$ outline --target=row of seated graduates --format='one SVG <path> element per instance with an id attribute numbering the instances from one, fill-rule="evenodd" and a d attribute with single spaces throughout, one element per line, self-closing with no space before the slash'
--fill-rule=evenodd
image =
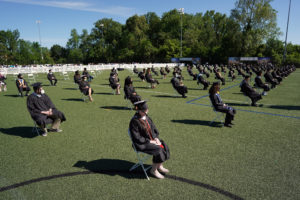
<path id="1" fill-rule="evenodd" d="M 155 69 L 153 65 L 151 68 L 147 68 L 147 71 L 144 67 L 142 71 L 138 71 L 136 67 L 137 66 L 134 66 L 133 71 L 136 75 L 137 74 L 140 79 L 144 82 L 146 80 L 147 83 L 150 83 L 152 89 L 154 89 L 159 83 L 159 81 L 153 78 L 151 72 L 152 72 L 157 76 L 159 76 L 158 72 Z M 164 77 L 167 75 L 164 73 L 163 77 Z"/>
<path id="2" fill-rule="evenodd" d="M 295 66 L 291 66 L 277 67 L 273 66 L 270 62 L 266 65 L 251 65 L 243 66 L 242 67 L 251 75 L 247 75 L 241 74 L 244 78 L 240 85 L 242 93 L 250 98 L 252 102 L 251 106 L 257 106 L 256 102 L 261 99 L 263 95 L 267 95 L 267 91 L 276 87 L 276 85 L 280 84 L 282 80 L 295 70 Z M 253 87 L 250 86 L 249 81 L 252 74 L 251 70 L 257 75 L 255 78 L 255 82 Z M 254 88 L 260 88 L 264 90 L 261 94 L 254 90 Z M 264 75 L 266 83 L 263 82 L 262 77 L 263 72 L 265 72 Z M 269 85 L 270 83 L 271 87 Z"/>

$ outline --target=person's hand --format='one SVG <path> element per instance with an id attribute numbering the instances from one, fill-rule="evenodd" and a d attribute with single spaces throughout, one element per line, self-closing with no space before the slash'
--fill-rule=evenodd
<path id="1" fill-rule="evenodd" d="M 156 141 L 154 140 L 150 140 L 150 143 L 153 144 L 157 145 Z"/>
<path id="2" fill-rule="evenodd" d="M 157 138 L 153 139 L 155 140 L 157 145 L 161 145 L 161 143 L 159 139 Z"/>

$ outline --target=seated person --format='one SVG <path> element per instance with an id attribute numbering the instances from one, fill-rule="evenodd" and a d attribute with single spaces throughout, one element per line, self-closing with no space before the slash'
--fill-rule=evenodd
<path id="1" fill-rule="evenodd" d="M 191 66 L 187 66 L 187 70 L 189 75 L 193 77 L 193 80 L 196 80 L 197 78 L 197 74 L 194 74 L 192 70 L 192 67 Z"/>
<path id="2" fill-rule="evenodd" d="M 52 85 L 56 86 L 57 80 L 54 74 L 53 74 L 51 69 L 50 69 L 48 74 L 47 77 L 50 82 L 51 85 L 54 86 Z M 54 80 L 54 84 L 53 82 Z"/>
<path id="3" fill-rule="evenodd" d="M 158 74 L 153 65 L 152 64 L 151 70 L 157 77 L 158 75 Z"/>
<path id="4" fill-rule="evenodd" d="M 265 91 L 261 94 L 263 95 L 267 95 L 267 91 L 268 91 L 270 90 L 270 86 L 269 88 L 268 84 L 263 83 L 262 78 L 261 80 L 262 71 L 258 71 L 260 72 L 257 72 L 257 77 L 255 79 L 255 86 L 263 89 Z"/>
<path id="5" fill-rule="evenodd" d="M 158 179 L 162 179 L 165 177 L 160 173 L 167 173 L 170 171 L 163 167 L 163 162 L 169 159 L 170 155 L 169 149 L 167 145 L 166 145 L 164 141 L 159 139 L 159 133 L 153 122 L 149 116 L 147 115 L 148 111 L 148 107 L 145 101 L 139 101 L 134 104 L 136 108 L 137 112 L 136 113 L 131 120 L 129 125 L 129 129 L 131 134 L 132 141 L 137 151 L 143 152 L 148 154 L 153 155 L 153 161 L 152 168 L 149 172 Z"/>
<path id="6" fill-rule="evenodd" d="M 225 85 L 225 78 L 223 78 L 221 74 L 220 69 L 217 69 L 215 75 L 216 75 L 216 79 L 219 79 L 222 83 L 222 85 Z"/>
<path id="7" fill-rule="evenodd" d="M 234 69 L 230 68 L 232 69 L 229 69 L 228 77 L 231 77 L 233 82 L 236 77 Z"/>
<path id="8" fill-rule="evenodd" d="M 257 106 L 256 102 L 261 99 L 262 99 L 262 98 L 261 94 L 257 93 L 249 84 L 250 76 L 246 75 L 244 79 L 241 83 L 240 88 L 241 86 L 241 90 L 245 96 L 247 96 L 251 99 L 252 103 L 251 105 L 253 106 Z"/>
<path id="9" fill-rule="evenodd" d="M 138 71 L 136 66 L 134 66 L 133 71 L 136 75 L 137 74 L 140 72 Z"/>
<path id="10" fill-rule="evenodd" d="M 160 68 L 160 73 L 163 77 L 163 79 L 165 79 L 167 74 L 165 72 L 163 67 Z"/>
<path id="11" fill-rule="evenodd" d="M 133 86 L 133 82 L 131 77 L 129 75 L 125 80 L 124 87 L 124 91 L 125 95 L 124 97 L 125 99 L 129 99 L 133 104 L 136 102 L 141 100 L 141 98 L 136 92 Z"/>
<path id="12" fill-rule="evenodd" d="M 227 113 L 226 114 L 224 126 L 229 127 L 231 128 L 233 124 L 232 125 L 232 120 L 234 120 L 234 115 L 236 114 L 236 110 L 228 105 L 223 103 L 219 93 L 220 89 L 220 83 L 215 81 L 209 90 L 209 97 L 214 108 L 217 112 Z"/>
<path id="13" fill-rule="evenodd" d="M 45 93 L 40 82 L 32 84 L 34 92 L 28 97 L 27 102 L 27 107 L 30 114 L 32 118 L 36 123 L 43 131 L 43 136 L 47 136 L 47 132 L 46 124 L 48 124 L 52 123 L 52 127 L 50 131 L 55 132 L 59 132 L 63 131 L 59 129 L 61 122 L 65 121 L 66 119 L 63 113 L 56 109 L 56 108 L 49 98 Z"/>
<path id="14" fill-rule="evenodd" d="M 138 76 L 144 83 L 145 79 L 145 69 L 142 70 L 142 71 L 138 73 Z"/>
<path id="15" fill-rule="evenodd" d="M 27 83 L 25 79 L 24 80 L 22 74 L 18 74 L 18 79 L 16 81 L 16 85 L 18 89 L 20 96 L 23 97 L 23 91 L 27 91 L 26 92 L 25 96 L 28 96 L 29 91 L 31 90 Z"/>
<path id="16" fill-rule="evenodd" d="M 3 87 L 3 91 L 7 91 L 7 88 L 5 80 L 6 80 L 6 77 L 0 73 L 0 93 L 2 91 L 2 87 Z"/>
<path id="17" fill-rule="evenodd" d="M 203 73 L 199 73 L 197 77 L 197 82 L 198 86 L 200 83 L 204 86 L 203 89 L 204 90 L 206 90 L 208 87 L 210 83 L 211 82 L 206 81 L 204 78 Z"/>
<path id="18" fill-rule="evenodd" d="M 277 70 L 273 70 L 272 74 L 273 78 L 275 78 L 278 82 L 278 84 L 280 84 L 282 80 L 283 80 L 281 76 L 279 76 Z"/>
<path id="19" fill-rule="evenodd" d="M 112 89 L 116 90 L 116 95 L 120 95 L 120 86 L 121 88 L 119 81 L 120 81 L 118 77 L 118 74 L 114 73 L 111 73 L 110 75 L 109 82 Z"/>
<path id="20" fill-rule="evenodd" d="M 183 98 L 184 98 L 188 97 L 184 94 L 188 93 L 187 87 L 185 86 L 184 85 L 180 77 L 177 77 L 177 75 L 174 71 L 173 73 L 173 77 L 174 76 L 171 80 L 172 85 L 175 90 L 180 94 L 181 94 Z"/>
<path id="21" fill-rule="evenodd" d="M 74 79 L 74 83 L 79 84 L 79 82 L 80 82 L 82 77 L 81 76 L 79 72 L 79 70 L 78 70 L 76 71 L 75 72 Z"/>
<path id="22" fill-rule="evenodd" d="M 89 83 L 90 82 L 91 82 L 93 78 L 93 76 L 91 76 L 87 70 L 87 68 L 84 68 L 84 71 L 82 72 L 82 76 L 86 76 Z"/>
<path id="23" fill-rule="evenodd" d="M 151 88 L 155 88 L 157 86 L 154 84 L 159 84 L 159 82 L 157 80 L 153 79 L 151 73 L 150 68 L 148 68 L 147 71 L 145 78 L 147 82 L 151 84 Z"/>
<path id="24" fill-rule="evenodd" d="M 168 65 L 166 65 L 165 70 L 167 73 L 167 74 L 170 73 L 170 69 L 169 69 Z"/>
<path id="25" fill-rule="evenodd" d="M 273 77 L 271 73 L 271 68 L 268 68 L 265 74 L 264 73 L 265 81 L 271 84 L 272 85 L 271 88 L 272 89 L 276 87 L 277 84 L 278 86 L 278 81 L 275 79 Z"/>
<path id="26" fill-rule="evenodd" d="M 114 67 L 111 69 L 111 74 L 117 74 L 118 75 L 117 69 Z"/>
<path id="27" fill-rule="evenodd" d="M 81 81 L 79 81 L 79 88 L 82 93 L 86 96 L 88 96 L 90 101 L 93 102 L 92 94 L 94 93 L 93 89 L 90 86 L 87 80 L 87 77 L 86 76 L 82 76 Z"/>

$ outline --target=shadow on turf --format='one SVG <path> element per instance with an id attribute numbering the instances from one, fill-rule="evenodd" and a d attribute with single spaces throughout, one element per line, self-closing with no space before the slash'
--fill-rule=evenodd
<path id="1" fill-rule="evenodd" d="M 246 106 L 251 107 L 249 103 L 248 104 L 246 103 L 228 103 L 228 105 L 233 106 Z"/>
<path id="2" fill-rule="evenodd" d="M 170 95 L 151 95 L 152 97 L 165 98 L 183 98 L 181 96 L 177 96 L 173 95 L 174 96 Z"/>
<path id="3" fill-rule="evenodd" d="M 143 171 L 142 171 L 141 167 L 138 168 L 130 172 L 129 169 L 136 163 L 129 162 L 129 161 L 114 159 L 98 159 L 100 160 L 89 161 L 91 162 L 83 161 L 79 161 L 75 163 L 73 167 L 77 167 L 79 168 L 86 169 L 91 172 L 105 174 L 113 176 L 117 175 L 130 179 L 144 179 L 146 178 Z M 147 167 L 150 165 L 145 165 L 143 166 Z"/>
<path id="4" fill-rule="evenodd" d="M 24 138 L 33 138 L 37 136 L 37 134 L 33 132 L 32 131 L 33 127 L 13 127 L 11 128 L 0 128 L 0 132 L 1 132 L 8 135 L 18 136 Z"/>
<path id="5" fill-rule="evenodd" d="M 70 98 L 66 99 L 62 99 L 60 100 L 71 101 L 84 101 L 80 98 Z"/>
<path id="6" fill-rule="evenodd" d="M 2 187 L 0 187 L 0 192 L 2 192 L 10 190 L 27 185 L 39 182 L 46 181 L 59 178 L 75 176 L 79 175 L 102 174 L 113 176 L 118 175 L 128 179 L 146 179 L 144 174 L 140 167 L 132 171 L 128 171 L 135 163 L 123 160 L 113 159 L 99 159 L 101 160 L 96 160 L 88 162 L 86 161 L 77 161 L 73 166 L 81 169 L 85 169 L 88 171 L 68 172 L 70 173 L 59 174 L 37 178 L 14 184 Z M 177 176 L 168 174 L 164 176 L 168 179 L 185 183 L 203 188 L 223 195 L 231 199 L 239 200 L 243 200 L 243 198 L 227 191 L 209 184 L 204 183 L 197 181 L 192 180 Z M 145 165 L 143 166 L 147 167 L 150 165 Z"/>
<path id="7" fill-rule="evenodd" d="M 268 106 L 268 108 L 278 109 L 289 110 L 300 110 L 300 106 L 285 105 L 271 105 L 273 106 Z"/>
<path id="8" fill-rule="evenodd" d="M 18 95 L 4 95 L 4 96 L 16 98 L 17 97 L 21 97 Z"/>
<path id="9" fill-rule="evenodd" d="M 139 86 L 141 87 L 136 87 L 134 88 L 141 89 L 152 89 L 152 88 L 147 86 L 143 87 Z"/>
<path id="10" fill-rule="evenodd" d="M 99 108 L 105 109 L 118 110 L 132 110 L 130 108 L 122 106 L 103 106 Z"/>
<path id="11" fill-rule="evenodd" d="M 77 90 L 77 88 L 62 88 L 65 90 Z"/>
<path id="12" fill-rule="evenodd" d="M 218 127 L 222 127 L 222 124 L 218 122 L 213 122 L 215 123 L 210 124 L 210 121 L 202 120 L 195 120 L 189 119 L 185 119 L 183 120 L 171 120 L 171 122 L 176 123 L 180 123 L 192 125 L 196 125 L 209 126 Z"/>
<path id="13" fill-rule="evenodd" d="M 107 95 L 115 95 L 111 93 L 100 92 L 98 93 L 94 93 L 94 94 Z"/>

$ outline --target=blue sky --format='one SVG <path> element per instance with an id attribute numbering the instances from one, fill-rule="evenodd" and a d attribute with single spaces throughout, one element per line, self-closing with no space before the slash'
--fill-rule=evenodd
<path id="1" fill-rule="evenodd" d="M 86 29 L 90 32 L 96 21 L 102 18 L 110 18 L 123 24 L 125 23 L 127 18 L 135 14 L 141 15 L 150 12 L 156 12 L 160 17 L 163 13 L 175 8 L 184 8 L 186 13 L 193 14 L 200 12 L 204 13 L 208 10 L 213 10 L 230 15 L 230 11 L 234 6 L 235 0 L 157 0 L 150 0 L 146 1 L 140 0 L 85 0 L 18 0 L 0 0 L 0 30 L 11 30 L 18 29 L 20 32 L 20 38 L 31 41 L 39 41 L 36 19 L 41 21 L 40 27 L 41 33 L 42 46 L 50 47 L 54 44 L 65 46 L 67 41 L 70 36 L 70 30 L 75 27 L 80 34 L 82 29 Z M 292 4 L 291 11 L 288 41 L 296 44 L 300 44 L 300 11 L 300 0 L 292 0 Z M 278 25 L 283 33 L 280 39 L 284 41 L 285 34 L 289 0 L 274 0 L 271 4 L 274 9 L 278 11 L 277 20 Z"/>

